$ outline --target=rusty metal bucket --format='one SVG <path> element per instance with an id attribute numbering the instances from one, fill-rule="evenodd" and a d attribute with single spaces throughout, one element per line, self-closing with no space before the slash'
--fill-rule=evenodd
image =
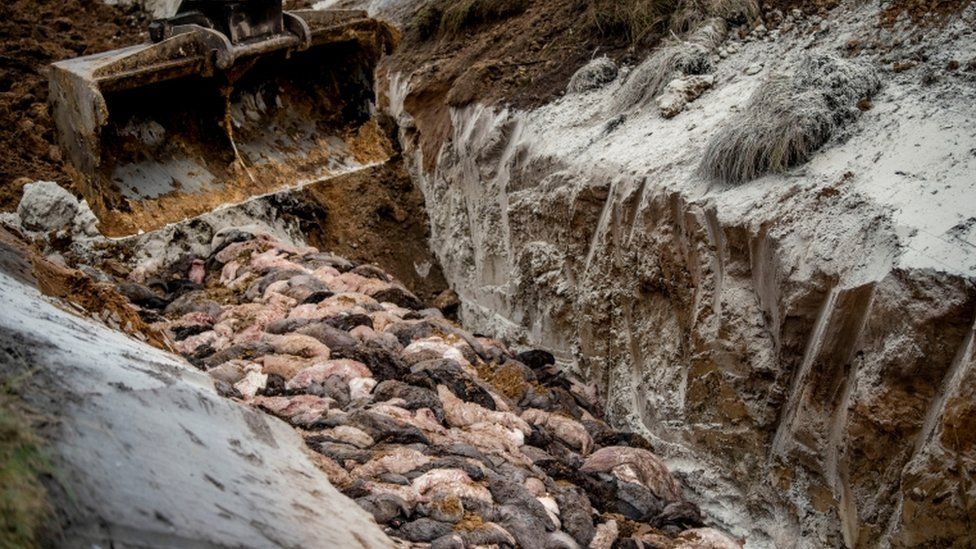
<path id="1" fill-rule="evenodd" d="M 294 32 L 243 45 L 231 45 L 222 34 L 204 29 L 167 38 L 162 41 L 54 63 L 50 76 L 50 99 L 60 142 L 81 189 L 99 220 L 102 233 L 113 236 L 127 235 L 205 213 L 221 205 L 322 180 L 381 163 L 392 155 L 392 148 L 373 119 L 373 72 L 380 57 L 395 45 L 395 30 L 366 16 L 365 12 L 301 10 L 287 13 L 286 23 Z"/>

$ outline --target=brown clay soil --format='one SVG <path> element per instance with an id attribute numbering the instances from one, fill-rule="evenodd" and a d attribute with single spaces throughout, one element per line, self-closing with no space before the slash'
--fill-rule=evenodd
<path id="1" fill-rule="evenodd" d="M 402 162 L 396 157 L 391 162 L 373 169 L 340 177 L 309 186 L 294 196 L 302 204 L 309 222 L 303 227 L 309 244 L 355 261 L 376 264 L 402 282 L 425 303 L 432 303 L 439 293 L 448 287 L 438 262 L 427 245 L 429 230 L 423 196 L 402 167 Z"/>
<path id="2" fill-rule="evenodd" d="M 893 0 L 881 14 L 881 21 L 884 26 L 892 26 L 903 14 L 907 14 L 913 23 L 925 25 L 938 25 L 948 17 L 959 13 L 971 4 L 973 0 Z"/>
<path id="3" fill-rule="evenodd" d="M 0 4 L 0 151 L 0 211 L 9 211 L 16 207 L 24 183 L 40 179 L 56 181 L 64 185 L 72 183 L 63 168 L 61 151 L 57 148 L 53 124 L 47 105 L 47 79 L 44 71 L 49 62 L 109 50 L 141 41 L 148 21 L 141 12 L 104 5 L 100 0 L 6 0 Z"/>
<path id="4" fill-rule="evenodd" d="M 607 55 L 618 61 L 635 61 L 638 57 L 631 43 L 623 36 L 600 36 L 585 24 L 588 2 L 579 0 L 535 0 L 520 14 L 471 27 L 457 36 L 424 38 L 412 25 L 417 13 L 404 13 L 401 17 L 406 22 L 403 41 L 394 55 L 381 65 L 381 69 L 417 75 L 415 87 L 406 102 L 407 111 L 416 117 L 427 170 L 433 169 L 434 153 L 450 132 L 449 107 L 462 106 L 476 100 L 490 104 L 505 104 L 520 108 L 531 108 L 548 102 L 560 94 L 575 71 L 595 56 Z"/>

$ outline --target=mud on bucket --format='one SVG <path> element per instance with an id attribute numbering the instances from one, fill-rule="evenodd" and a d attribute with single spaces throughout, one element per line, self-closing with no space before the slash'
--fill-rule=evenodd
<path id="1" fill-rule="evenodd" d="M 102 232 L 114 237 L 131 234 L 211 211 L 216 207 L 287 188 L 315 182 L 381 162 L 390 156 L 391 148 L 373 120 L 373 73 L 379 57 L 393 45 L 392 30 L 359 12 L 307 12 L 312 17 L 331 16 L 331 24 L 317 26 L 312 47 L 302 52 L 284 48 L 236 58 L 229 68 L 215 71 L 209 53 L 195 40 L 178 36 L 157 44 L 145 45 L 57 63 L 51 69 L 51 100 L 62 148 L 66 151 L 77 182 L 99 219 Z"/>

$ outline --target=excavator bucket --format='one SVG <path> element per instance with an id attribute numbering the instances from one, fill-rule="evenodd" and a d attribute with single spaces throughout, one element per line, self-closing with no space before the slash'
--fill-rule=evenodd
<path id="1" fill-rule="evenodd" d="M 301 10 L 283 13 L 283 31 L 236 43 L 220 31 L 195 25 L 155 30 L 154 42 L 52 64 L 50 75 L 50 100 L 60 142 L 77 183 L 100 221 L 101 231 L 110 236 L 124 236 L 202 214 L 223 205 L 242 202 L 252 197 L 298 187 L 382 163 L 392 154 L 392 148 L 374 119 L 373 72 L 380 57 L 393 49 L 397 37 L 391 26 L 367 17 L 366 12 Z"/>

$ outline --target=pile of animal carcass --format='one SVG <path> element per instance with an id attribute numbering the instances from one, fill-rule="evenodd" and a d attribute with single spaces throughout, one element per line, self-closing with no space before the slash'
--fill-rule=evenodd
<path id="1" fill-rule="evenodd" d="M 374 265 L 357 265 L 331 254 L 285 244 L 266 236 L 230 229 L 217 235 L 210 256 L 170 267 L 169 279 L 144 284 L 124 283 L 119 289 L 175 341 L 176 348 L 192 363 L 210 373 L 222 394 L 245 401 L 291 423 L 298 428 L 335 485 L 375 517 L 391 536 L 436 547 L 513 546 L 528 548 L 559 547 L 740 547 L 737 543 L 705 524 L 696 505 L 684 499 L 681 486 L 640 435 L 613 430 L 601 418 L 595 390 L 560 373 L 548 352 L 530 351 L 516 355 L 501 342 L 465 332 Z"/>

